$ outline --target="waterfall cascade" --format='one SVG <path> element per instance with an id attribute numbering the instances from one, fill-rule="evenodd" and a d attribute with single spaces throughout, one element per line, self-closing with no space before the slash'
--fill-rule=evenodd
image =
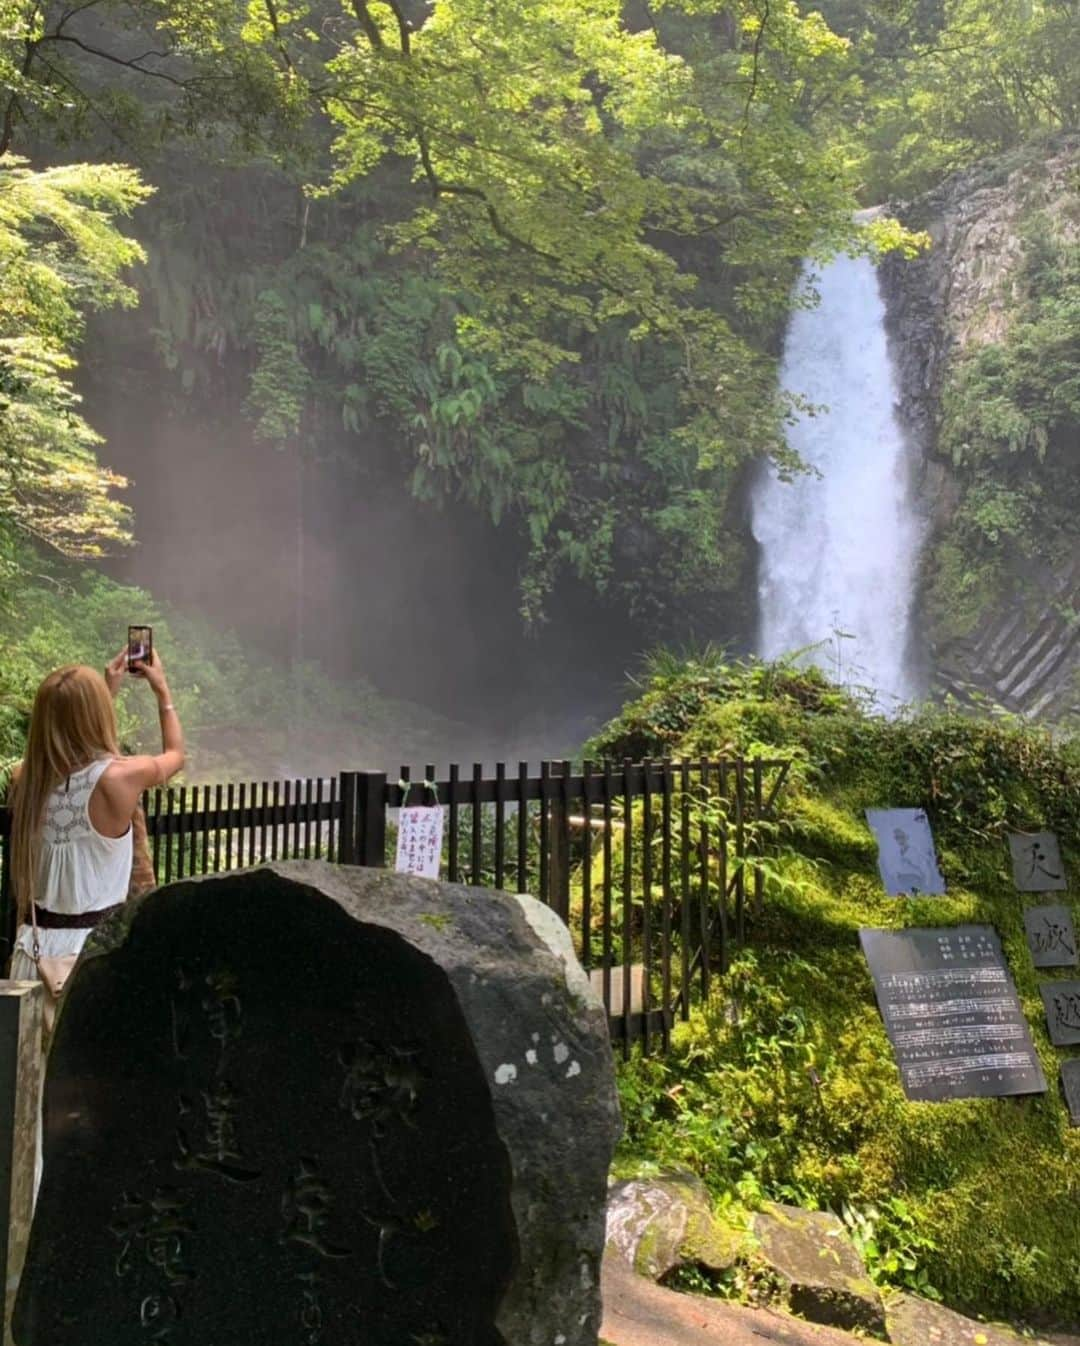
<path id="1" fill-rule="evenodd" d="M 767 659 L 817 645 L 811 660 L 837 674 L 843 683 L 874 688 L 879 704 L 886 710 L 918 693 L 910 665 L 910 620 L 920 529 L 913 507 L 908 450 L 895 413 L 896 381 L 886 342 L 884 307 L 874 266 L 868 259 L 840 257 L 823 269 L 815 281 L 821 303 L 795 312 L 788 331 L 781 369 L 782 386 L 826 410 L 802 417 L 789 432 L 789 442 L 814 472 L 785 484 L 772 468 L 757 482 L 752 501 L 752 529 L 761 548 L 759 651 Z"/>

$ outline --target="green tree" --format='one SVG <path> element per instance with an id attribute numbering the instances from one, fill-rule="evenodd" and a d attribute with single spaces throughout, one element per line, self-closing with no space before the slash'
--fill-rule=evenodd
<path id="1" fill-rule="evenodd" d="M 1080 125 L 1080 10 L 1076 0 L 825 0 L 824 15 L 855 43 L 862 94 L 851 105 L 850 133 L 853 150 L 865 157 L 864 195 L 868 202 L 898 198 L 928 189 L 948 173 L 987 156 L 1017 147 L 1041 132 Z"/>
<path id="2" fill-rule="evenodd" d="M 118 231 L 113 216 L 127 213 L 148 194 L 133 171 L 120 166 L 75 164 L 35 172 L 21 159 L 0 156 L 0 533 L 17 531 L 70 556 L 98 556 L 105 547 L 127 541 L 127 513 L 111 492 L 124 482 L 99 464 L 94 451 L 100 439 L 81 416 L 71 378 L 86 309 L 134 302 L 134 292 L 123 278 L 124 269 L 143 255 L 138 245 Z"/>
<path id="3" fill-rule="evenodd" d="M 401 480 L 420 497 L 464 498 L 518 529 L 524 550 L 523 610 L 534 617 L 563 568 L 640 607 L 644 574 L 655 585 L 647 603 L 738 582 L 741 559 L 723 537 L 727 504 L 745 466 L 763 456 L 796 470 L 783 433 L 794 404 L 778 394 L 772 354 L 800 259 L 844 248 L 913 243 L 889 222 L 855 225 L 857 163 L 840 134 L 859 86 L 850 43 L 791 0 L 677 0 L 629 11 L 619 0 L 438 0 L 424 8 L 394 0 L 321 0 L 311 8 L 254 0 L 247 4 L 91 0 L 16 32 L 7 62 L 23 82 L 7 103 L 16 123 L 48 124 L 58 99 L 72 103 L 71 120 L 107 122 L 120 135 L 198 136 L 192 179 L 213 160 L 257 162 L 287 215 L 225 257 L 219 236 L 208 243 L 217 271 L 191 250 L 179 268 L 192 279 L 170 301 L 183 331 L 156 324 L 190 388 L 192 346 L 219 370 L 225 342 L 255 361 L 248 402 L 258 434 L 316 457 L 345 441 L 363 459 L 390 421 Z M 153 57 L 134 56 L 119 20 L 153 37 Z M 193 246 L 176 236 L 174 196 L 168 226 L 176 253 Z M 207 193 L 192 187 L 191 228 Z M 190 302 L 195 287 L 213 291 L 210 304 Z"/>

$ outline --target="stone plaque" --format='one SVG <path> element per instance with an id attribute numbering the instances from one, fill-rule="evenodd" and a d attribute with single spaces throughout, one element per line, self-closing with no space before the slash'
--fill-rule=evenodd
<path id="1" fill-rule="evenodd" d="M 866 817 L 878 843 L 879 870 L 887 894 L 896 896 L 939 895 L 945 893 L 945 882 L 938 867 L 930 824 L 924 811 L 920 809 L 867 809 Z"/>
<path id="2" fill-rule="evenodd" d="M 971 925 L 897 931 L 862 929 L 859 937 L 874 980 L 878 1002 L 898 1063 L 908 1099 L 934 1101 L 958 1098 L 1000 1096 L 1046 1092 L 1045 1078 L 997 936 L 992 927 Z"/>
<path id="3" fill-rule="evenodd" d="M 567 984 L 571 974 L 511 897 L 379 871 L 311 863 L 277 866 L 174 884 L 132 904 L 94 934 L 71 982 L 54 1037 L 46 1089 L 45 1171 L 14 1322 L 16 1346 L 144 1346 L 353 1346 L 512 1346 L 530 1339 L 596 1346 L 607 1171 L 618 1123 L 607 1022 L 600 1008 Z"/>
<path id="4" fill-rule="evenodd" d="M 1074 1126 L 1080 1126 L 1080 1058 L 1069 1058 L 1061 1062 L 1060 1069 L 1060 1076 L 1062 1088 L 1070 1116 L 1070 1123 Z"/>
<path id="5" fill-rule="evenodd" d="M 1056 1046 L 1080 1044 L 1080 981 L 1074 980 L 1041 983 L 1039 988 L 1043 999 L 1051 1041 Z"/>
<path id="6" fill-rule="evenodd" d="M 1056 836 L 1048 832 L 1032 833 L 1009 833 L 1009 841 L 1015 885 L 1020 892 L 1036 892 L 1065 890 L 1068 885 Z"/>
<path id="7" fill-rule="evenodd" d="M 1028 945 L 1036 968 L 1067 966 L 1076 966 L 1080 963 L 1071 913 L 1065 906 L 1054 906 L 1030 907 L 1023 912 Z"/>

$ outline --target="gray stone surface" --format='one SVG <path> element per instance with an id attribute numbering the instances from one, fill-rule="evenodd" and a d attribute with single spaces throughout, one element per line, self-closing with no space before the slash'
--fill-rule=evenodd
<path id="1" fill-rule="evenodd" d="M 885 1335 L 884 1308 L 880 1294 L 869 1277 L 841 1222 L 834 1215 L 770 1203 L 753 1217 L 753 1232 L 760 1244 L 759 1255 L 785 1289 L 788 1306 L 794 1312 L 814 1322 L 850 1329 L 860 1329 L 877 1336 Z"/>
<path id="2" fill-rule="evenodd" d="M 887 1316 L 889 1339 L 893 1346 L 1022 1346 L 1049 1346 L 1042 1338 L 1024 1337 L 1008 1328 L 972 1320 L 942 1306 L 915 1296 L 900 1293 L 890 1296 L 887 1306 Z"/>
<path id="3" fill-rule="evenodd" d="M 1023 217 L 1033 208 L 1045 213 L 1065 238 L 1076 238 L 1078 225 L 1071 215 L 1080 138 L 1074 131 L 1048 137 L 1039 154 L 989 160 L 954 175 L 915 201 L 890 203 L 889 210 L 910 227 L 929 231 L 934 245 L 913 260 L 891 253 L 879 269 L 899 382 L 898 410 L 915 452 L 916 489 L 927 514 L 926 554 L 952 522 L 962 494 L 957 470 L 936 448 L 942 390 L 956 361 L 965 352 L 1002 339 L 1016 313 L 1016 274 L 1023 257 Z M 935 690 L 966 699 L 973 691 L 1012 711 L 1052 721 L 1068 713 L 1076 699 L 1074 681 L 1080 662 L 1080 627 L 1068 615 L 1080 582 L 1080 548 L 1069 555 L 1010 565 L 974 630 L 931 639 L 928 670 Z"/>
<path id="4" fill-rule="evenodd" d="M 588 975 L 577 958 L 569 930 L 558 914 L 545 904 L 528 894 L 515 894 L 514 898 L 532 930 L 562 966 L 567 989 L 584 1004 L 603 1013 L 603 1005 L 593 988 Z"/>
<path id="5" fill-rule="evenodd" d="M 733 1267 L 746 1241 L 745 1234 L 727 1227 L 715 1218 L 707 1189 L 696 1175 L 679 1173 L 615 1183 L 609 1192 L 607 1220 L 607 1247 L 637 1273 L 658 1282 L 680 1266 L 696 1266 L 716 1276 Z"/>
<path id="6" fill-rule="evenodd" d="M 10 1325 L 15 1296 L 25 1257 L 32 1218 L 41 1072 L 43 991 L 40 981 L 0 981 L 0 1207 L 5 1213 L 0 1223 L 0 1263 L 4 1277 L 2 1330 L 5 1346 L 10 1340 Z"/>
<path id="7" fill-rule="evenodd" d="M 668 1289 L 632 1272 L 621 1259 L 609 1253 L 604 1259 L 603 1278 L 604 1300 L 603 1341 L 611 1346 L 857 1346 L 866 1339 L 798 1319 L 771 1308 L 755 1308 Z"/>
<path id="8" fill-rule="evenodd" d="M 177 1346 L 329 1346 L 361 1338 L 367 1346 L 467 1341 L 477 1346 L 593 1346 L 597 1340 L 607 1172 L 619 1122 L 604 1013 L 580 993 L 583 981 L 533 928 L 512 896 L 393 874 L 310 863 L 280 865 L 174 884 L 128 905 L 89 940 L 59 1015 L 46 1088 L 46 1166 L 15 1322 L 16 1346 L 130 1345 L 156 1339 Z"/>

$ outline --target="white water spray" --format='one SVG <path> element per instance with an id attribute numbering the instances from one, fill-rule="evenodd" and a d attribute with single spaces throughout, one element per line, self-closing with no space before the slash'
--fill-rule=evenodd
<path id="1" fill-rule="evenodd" d="M 871 687 L 885 710 L 917 692 L 908 659 L 913 586 L 920 531 L 912 505 L 907 448 L 895 414 L 896 380 L 886 344 L 884 307 L 874 266 L 869 260 L 840 257 L 822 270 L 816 284 L 821 299 L 816 308 L 795 311 L 787 336 L 781 370 L 783 387 L 828 410 L 803 418 L 788 432 L 791 445 L 817 472 L 784 484 L 773 469 L 757 483 L 752 500 L 752 530 L 761 547 L 759 651 L 768 659 L 818 644 L 810 659 L 833 672 L 844 684 Z"/>

